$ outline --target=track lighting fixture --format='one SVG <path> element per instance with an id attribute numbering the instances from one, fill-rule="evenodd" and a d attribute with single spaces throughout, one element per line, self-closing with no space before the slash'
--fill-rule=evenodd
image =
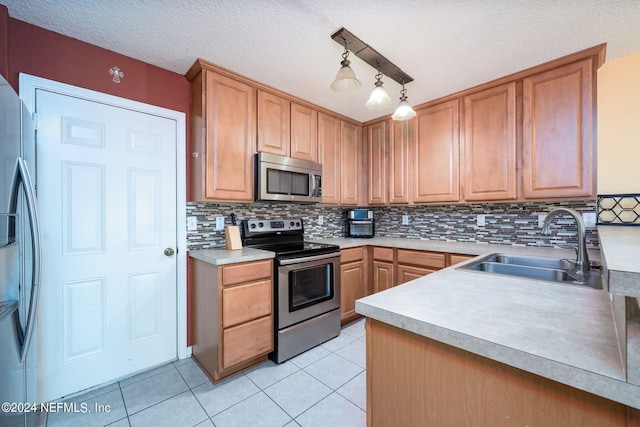
<path id="1" fill-rule="evenodd" d="M 330 37 L 346 49 L 343 56 L 342 66 L 330 88 L 338 92 L 348 92 L 358 89 L 360 84 L 350 66 L 347 56 L 352 53 L 378 71 L 374 88 L 365 106 L 370 109 L 382 109 L 391 105 L 392 101 L 384 87 L 381 79 L 383 75 L 390 78 L 403 86 L 401 93 L 400 103 L 393 116 L 394 120 L 406 120 L 416 115 L 416 114 L 406 100 L 404 84 L 411 82 L 413 78 L 405 73 L 398 67 L 374 49 L 343 27 Z"/>

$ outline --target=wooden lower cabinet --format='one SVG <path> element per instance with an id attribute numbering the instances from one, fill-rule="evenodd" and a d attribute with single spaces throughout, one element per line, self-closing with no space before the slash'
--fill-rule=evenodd
<path id="1" fill-rule="evenodd" d="M 421 336 L 372 319 L 367 319 L 366 329 L 367 397 L 367 427 L 399 426 L 408 427 L 437 426 L 515 426 L 612 427 L 637 426 L 638 411 L 615 402 Z"/>
<path id="2" fill-rule="evenodd" d="M 192 259 L 191 267 L 192 287 L 193 357 L 214 382 L 247 368 L 267 359 L 267 355 L 274 349 L 273 284 L 273 260 L 266 260 L 217 266 L 197 259 Z"/>
<path id="3" fill-rule="evenodd" d="M 257 355 L 266 354 L 273 350 L 273 317 L 267 316 L 223 330 L 223 360 L 222 365 L 224 369 L 228 369 Z"/>
<path id="4" fill-rule="evenodd" d="M 447 264 L 447 267 L 453 265 L 463 262 L 476 257 L 476 255 L 454 254 L 448 254 L 446 266 Z"/>
<path id="5" fill-rule="evenodd" d="M 379 292 L 390 288 L 395 285 L 394 265 L 392 262 L 374 260 L 372 264 L 373 286 L 373 292 Z"/>
<path id="6" fill-rule="evenodd" d="M 397 267 L 397 285 L 402 284 L 407 282 L 421 277 L 437 271 L 437 269 L 405 265 L 400 265 L 400 263 Z"/>
<path id="7" fill-rule="evenodd" d="M 396 254 L 397 266 L 397 279 L 396 281 L 398 285 L 418 278 L 434 272 L 443 268 L 446 266 L 446 253 L 423 251 L 398 249 Z"/>
<path id="8" fill-rule="evenodd" d="M 340 293 L 341 301 L 340 307 L 341 311 L 341 319 L 342 325 L 359 317 L 355 310 L 355 301 L 369 294 L 367 283 L 367 260 L 365 247 L 357 247 L 355 248 L 342 249 L 341 254 L 340 283 L 341 287 Z"/>

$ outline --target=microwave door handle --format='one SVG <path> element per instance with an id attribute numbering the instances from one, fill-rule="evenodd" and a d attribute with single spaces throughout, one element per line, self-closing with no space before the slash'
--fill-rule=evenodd
<path id="1" fill-rule="evenodd" d="M 311 198 L 315 194 L 316 190 L 316 183 L 315 174 L 313 173 L 309 173 L 310 181 L 311 179 L 311 184 L 309 188 L 309 195 L 307 195 Z"/>

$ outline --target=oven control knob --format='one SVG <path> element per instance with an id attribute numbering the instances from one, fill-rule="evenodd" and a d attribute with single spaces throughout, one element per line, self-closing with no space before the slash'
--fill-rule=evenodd
<path id="1" fill-rule="evenodd" d="M 296 224 L 292 221 L 290 223 L 291 228 L 292 227 Z"/>
<path id="2" fill-rule="evenodd" d="M 300 222 L 296 222 L 296 226 L 300 227 L 298 226 L 300 226 Z"/>
<path id="3" fill-rule="evenodd" d="M 259 222 L 258 225 L 260 228 L 264 227 L 264 223 L 263 222 Z"/>
<path id="4" fill-rule="evenodd" d="M 250 226 L 251 229 L 255 229 L 256 228 L 256 224 L 255 223 L 251 223 Z"/>

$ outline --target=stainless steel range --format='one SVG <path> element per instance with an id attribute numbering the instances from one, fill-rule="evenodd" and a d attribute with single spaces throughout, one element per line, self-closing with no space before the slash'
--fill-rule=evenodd
<path id="1" fill-rule="evenodd" d="M 275 252 L 275 290 L 274 294 L 275 320 L 275 350 L 270 356 L 275 362 L 280 363 L 340 334 L 340 251 L 337 245 L 305 242 L 303 235 L 303 223 L 301 218 L 288 218 L 272 220 L 243 220 L 243 246 L 267 250 Z"/>

